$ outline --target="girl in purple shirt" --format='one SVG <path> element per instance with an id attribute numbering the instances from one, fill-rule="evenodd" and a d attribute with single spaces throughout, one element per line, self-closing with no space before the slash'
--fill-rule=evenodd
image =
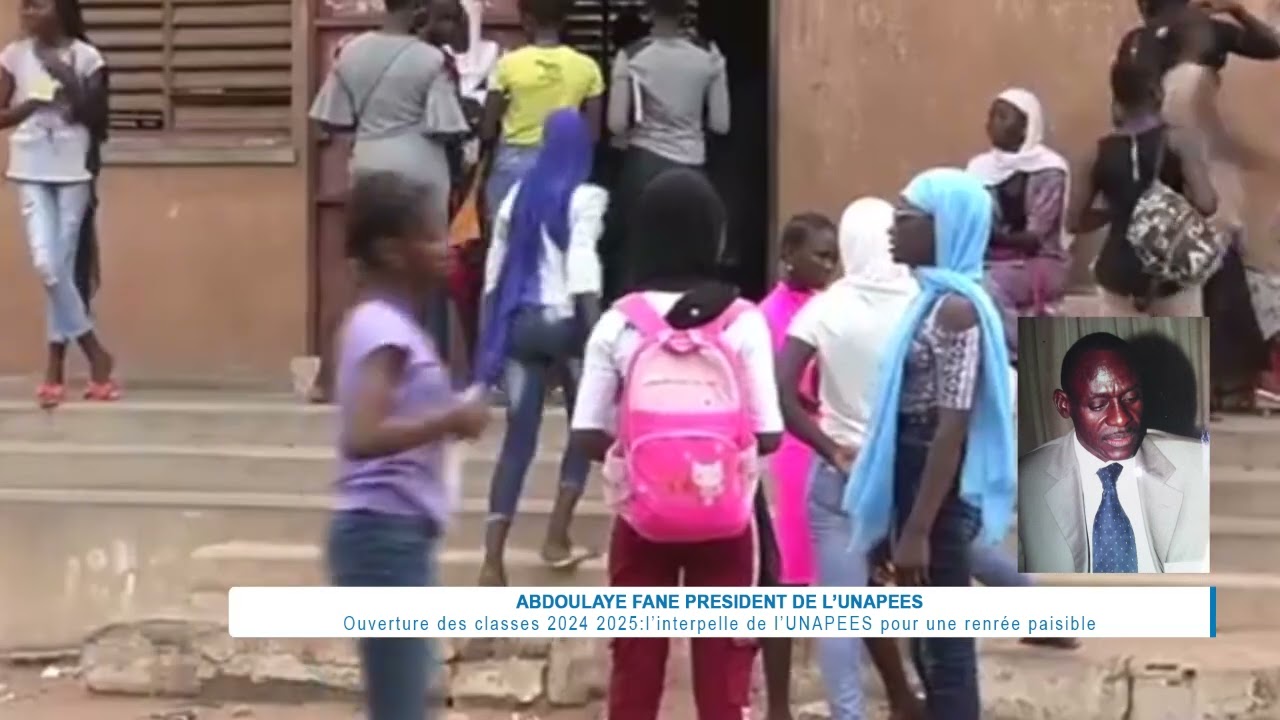
<path id="1" fill-rule="evenodd" d="M 359 269 L 360 294 L 343 325 L 336 354 L 336 395 L 340 421 L 336 512 L 330 530 L 328 553 L 333 582 L 340 586 L 424 586 L 433 583 L 432 556 L 452 506 L 453 477 L 448 459 L 454 439 L 476 439 L 488 423 L 488 408 L 479 392 L 457 397 L 451 389 L 448 373 L 431 339 L 414 312 L 444 280 L 447 270 L 447 247 L 429 190 L 390 172 L 360 176 L 351 192 L 346 251 Z M 420 638 L 362 638 L 359 648 L 365 682 L 368 720 L 425 720 L 431 648 Z"/>

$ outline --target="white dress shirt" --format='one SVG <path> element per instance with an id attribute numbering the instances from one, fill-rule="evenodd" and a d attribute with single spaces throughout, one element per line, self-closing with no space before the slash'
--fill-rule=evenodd
<path id="1" fill-rule="evenodd" d="M 1144 516 L 1138 484 L 1138 474 L 1142 471 L 1136 461 L 1136 456 L 1122 461 L 1100 460 L 1089 452 L 1080 442 L 1078 436 L 1073 435 L 1076 457 L 1080 475 L 1080 485 L 1082 489 L 1090 562 L 1090 572 L 1093 572 L 1093 543 L 1094 521 L 1103 498 L 1103 485 L 1097 471 L 1114 463 L 1121 465 L 1122 470 L 1115 484 L 1120 504 L 1132 527 L 1136 543 L 1138 573 L 1158 573 Z"/>

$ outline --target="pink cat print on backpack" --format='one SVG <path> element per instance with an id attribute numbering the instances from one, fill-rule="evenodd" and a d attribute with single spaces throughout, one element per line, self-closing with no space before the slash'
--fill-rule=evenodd
<path id="1" fill-rule="evenodd" d="M 739 536 L 752 522 L 753 503 L 759 477 L 759 460 L 744 366 L 734 351 L 724 343 L 723 333 L 751 304 L 742 300 L 735 301 L 721 316 L 701 327 L 685 330 L 673 329 L 641 293 L 625 297 L 615 305 L 642 337 L 623 378 L 617 440 L 605 462 L 605 475 L 615 507 L 624 520 L 642 536 L 654 542 L 699 542 Z"/>

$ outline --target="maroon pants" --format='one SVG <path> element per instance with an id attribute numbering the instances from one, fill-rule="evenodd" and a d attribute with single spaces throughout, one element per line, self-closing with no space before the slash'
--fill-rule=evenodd
<path id="1" fill-rule="evenodd" d="M 689 587 L 750 587 L 755 581 L 757 555 L 753 527 L 737 538 L 699 543 L 655 543 L 645 539 L 619 518 L 614 525 L 608 558 L 610 586 L 622 587 L 672 587 L 682 585 Z M 696 638 L 691 641 L 694 691 L 698 720 L 742 720 L 750 702 L 750 690 L 756 643 L 752 640 L 729 638 Z M 608 696 L 608 720 L 656 720 L 659 715 L 670 641 L 665 638 L 617 638 L 612 641 L 612 668 Z"/>

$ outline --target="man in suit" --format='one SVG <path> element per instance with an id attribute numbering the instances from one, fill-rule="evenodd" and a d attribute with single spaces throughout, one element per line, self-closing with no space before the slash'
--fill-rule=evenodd
<path id="1" fill-rule="evenodd" d="M 1209 458 L 1206 444 L 1147 429 L 1143 418 L 1143 389 L 1125 341 L 1110 333 L 1096 333 L 1080 338 L 1063 356 L 1059 389 L 1052 396 L 1058 413 L 1071 420 L 1075 430 L 1030 452 L 1020 460 L 1018 478 L 1019 567 L 1024 572 L 1063 573 L 1171 573 L 1208 571 L 1209 517 Z"/>

